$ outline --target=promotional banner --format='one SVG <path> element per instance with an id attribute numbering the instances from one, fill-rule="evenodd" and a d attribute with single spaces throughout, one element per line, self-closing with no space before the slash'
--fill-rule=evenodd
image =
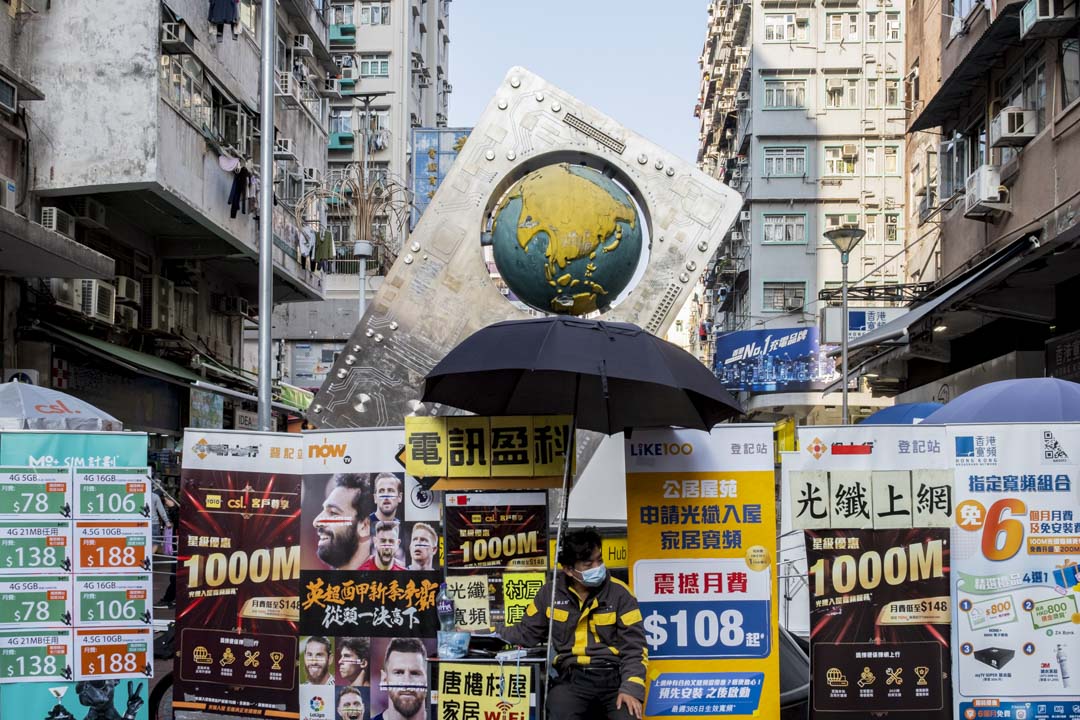
<path id="1" fill-rule="evenodd" d="M 436 720 L 460 720 L 467 718 L 502 720 L 527 720 L 530 716 L 530 706 L 532 690 L 532 667 L 510 664 L 438 663 L 438 699 Z"/>
<path id="2" fill-rule="evenodd" d="M 374 637 L 434 637 L 439 625 L 435 604 L 435 600 L 442 577 L 441 573 L 406 571 L 389 574 L 379 571 L 326 571 L 306 574 L 302 597 L 300 631 L 305 634 L 356 635 Z"/>
<path id="3" fill-rule="evenodd" d="M 413 128 L 412 133 L 413 161 L 413 196 L 411 228 L 415 228 L 420 217 L 444 179 L 457 156 L 461 151 L 472 128 Z"/>
<path id="4" fill-rule="evenodd" d="M 649 655 L 645 717 L 779 717 L 779 661 L 776 580 L 773 573 L 776 545 L 772 426 L 732 425 L 706 432 L 689 430 L 637 431 L 626 443 L 628 541 L 632 585 L 640 603 Z"/>
<path id="5" fill-rule="evenodd" d="M 543 492 L 501 492 L 479 493 L 451 492 L 446 495 L 445 508 L 447 567 L 454 569 L 474 569 L 505 568 L 518 570 L 535 568 L 542 569 L 547 566 L 547 495 Z"/>
<path id="6" fill-rule="evenodd" d="M 71 471 L 65 467 L 44 468 L 22 467 L 0 468 L 0 519 L 49 519 L 62 520 L 71 518 L 72 514 L 70 489 L 71 485 Z"/>
<path id="7" fill-rule="evenodd" d="M 250 717 L 299 717 L 296 681 L 300 559 L 299 537 L 302 439 L 298 434 L 190 431 L 185 432 L 182 477 L 177 613 L 179 658 L 174 693 L 175 709 L 240 714 Z M 247 687 L 260 688 L 256 694 Z"/>
<path id="8" fill-rule="evenodd" d="M 1080 652 L 1080 575 L 1077 571 L 1080 560 L 1080 424 L 1021 424 L 948 426 L 948 446 L 953 456 L 957 505 L 953 529 L 952 601 L 956 612 L 953 627 L 956 718 L 983 718 L 987 708 L 993 708 L 997 717 L 1018 720 L 1080 720 L 1080 684 L 1076 670 Z"/>
<path id="9" fill-rule="evenodd" d="M 832 347 L 819 343 L 817 327 L 793 327 L 762 330 L 744 330 L 717 333 L 714 372 L 728 390 L 759 393 L 820 391 L 839 378 L 834 361 L 826 355 Z"/>

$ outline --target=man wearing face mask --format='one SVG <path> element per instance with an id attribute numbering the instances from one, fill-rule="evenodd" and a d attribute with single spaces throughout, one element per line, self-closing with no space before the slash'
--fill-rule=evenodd
<path id="1" fill-rule="evenodd" d="M 565 535 L 557 560 L 562 570 L 555 585 L 552 641 L 557 679 L 551 686 L 546 702 L 548 719 L 573 720 L 601 717 L 617 720 L 642 717 L 647 658 L 641 612 L 636 599 L 626 584 L 608 575 L 602 559 L 602 539 L 595 529 L 588 528 Z M 514 626 L 496 628 L 500 638 L 513 645 L 534 646 L 547 640 L 552 589 L 550 581 L 542 587 L 526 609 L 524 618 Z"/>

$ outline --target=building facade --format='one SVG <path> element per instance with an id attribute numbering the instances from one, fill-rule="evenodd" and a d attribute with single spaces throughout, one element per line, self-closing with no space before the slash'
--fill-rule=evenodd
<path id="1" fill-rule="evenodd" d="M 839 394 L 821 395 L 832 376 L 832 361 L 827 358 L 821 321 L 827 306 L 838 304 L 841 273 L 840 255 L 823 233 L 846 224 L 862 226 L 867 236 L 851 255 L 852 307 L 875 311 L 895 305 L 904 277 L 907 222 L 905 207 L 904 5 L 890 0 L 857 0 L 823 3 L 798 0 L 752 3 L 739 0 L 720 0 L 710 6 L 709 28 L 702 58 L 700 164 L 743 194 L 745 203 L 739 219 L 704 278 L 714 302 L 714 327 L 717 333 L 716 372 L 730 388 L 745 392 L 748 408 L 760 417 L 795 417 L 813 422 L 838 421 Z M 852 403 L 869 411 L 876 403 L 862 392 Z M 779 340 L 794 349 L 777 354 L 770 350 Z"/>
<path id="2" fill-rule="evenodd" d="M 210 404 L 209 424 L 230 427 L 253 406 L 254 377 L 241 373 L 243 329 L 256 312 L 259 222 L 273 223 L 273 301 L 282 303 L 323 298 L 323 275 L 314 262 L 314 246 L 326 220 L 318 202 L 310 200 L 309 189 L 325 174 L 329 111 L 324 84 L 336 70 L 329 51 L 328 13 L 321 0 L 279 0 L 275 82 L 275 138 L 259 136 L 260 3 L 240 0 L 234 21 L 215 26 L 207 21 L 207 3 L 195 0 L 47 3 L 36 0 L 5 0 L 0 9 L 0 75 L 14 78 L 20 92 L 16 104 L 0 104 L 3 125 L 14 129 L 0 145 L 0 175 L 15 179 L 18 188 L 13 208 L 2 216 L 4 234 L 21 237 L 24 243 L 60 246 L 73 257 L 67 265 L 47 260 L 28 268 L 0 267 L 5 279 L 4 367 L 30 369 L 41 381 L 77 395 L 116 415 L 129 427 L 176 437 L 193 418 L 194 407 Z M 272 190 L 277 200 L 272 218 L 258 218 L 257 193 Z M 262 142 L 274 142 L 274 168 L 259 168 L 259 149 Z"/>

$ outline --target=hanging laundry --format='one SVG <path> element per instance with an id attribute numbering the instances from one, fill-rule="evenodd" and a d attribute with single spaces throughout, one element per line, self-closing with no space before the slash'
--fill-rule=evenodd
<path id="1" fill-rule="evenodd" d="M 233 181 L 228 200 L 230 207 L 230 218 L 235 218 L 240 210 L 247 214 L 247 191 L 250 174 L 246 167 L 241 167 L 234 175 Z"/>
<path id="2" fill-rule="evenodd" d="M 237 157 L 226 155 L 219 155 L 219 165 L 223 171 L 233 173 L 237 171 L 242 161 Z"/>
<path id="3" fill-rule="evenodd" d="M 211 25 L 216 26 L 216 34 L 219 41 L 223 38 L 224 24 L 231 24 L 234 38 L 239 35 L 239 0 L 209 0 L 209 8 L 208 19 Z"/>

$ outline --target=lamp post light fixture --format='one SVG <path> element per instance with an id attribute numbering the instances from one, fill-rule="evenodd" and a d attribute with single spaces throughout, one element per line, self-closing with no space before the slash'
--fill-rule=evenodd
<path id="1" fill-rule="evenodd" d="M 848 265 L 850 253 L 865 236 L 865 230 L 853 225 L 846 225 L 826 231 L 823 235 L 841 252 L 842 274 L 841 296 L 842 302 L 841 352 L 842 364 L 842 424 L 849 424 L 848 387 L 848 334 L 849 328 L 848 305 Z"/>

